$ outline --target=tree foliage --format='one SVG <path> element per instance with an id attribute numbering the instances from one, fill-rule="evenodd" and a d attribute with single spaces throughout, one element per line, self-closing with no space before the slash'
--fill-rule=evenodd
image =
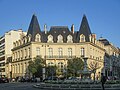
<path id="1" fill-rule="evenodd" d="M 41 76 L 42 74 L 42 68 L 45 64 L 45 60 L 43 59 L 39 56 L 38 56 L 36 57 L 35 57 L 33 61 L 29 61 L 29 64 L 28 69 L 31 74 L 37 76 Z"/>
<path id="2" fill-rule="evenodd" d="M 74 58 L 69 60 L 68 59 L 67 72 L 68 74 L 74 76 L 78 76 L 78 72 L 79 70 L 83 70 L 84 63 L 81 58 Z"/>

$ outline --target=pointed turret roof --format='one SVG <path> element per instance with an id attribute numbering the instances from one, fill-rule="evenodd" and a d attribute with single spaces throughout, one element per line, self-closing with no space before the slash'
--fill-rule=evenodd
<path id="1" fill-rule="evenodd" d="M 30 33 L 32 37 L 31 38 L 32 41 L 36 40 L 35 39 L 35 35 L 39 33 L 40 35 L 41 33 L 40 27 L 38 22 L 37 17 L 34 13 L 33 15 L 28 29 L 27 35 L 27 37 Z"/>
<path id="2" fill-rule="evenodd" d="M 90 35 L 92 34 L 88 23 L 87 19 L 85 15 L 84 14 L 82 20 L 81 25 L 77 36 L 77 40 L 78 42 L 80 38 L 79 37 L 82 33 L 85 37 L 87 43 L 88 42 L 90 41 L 89 36 Z"/>

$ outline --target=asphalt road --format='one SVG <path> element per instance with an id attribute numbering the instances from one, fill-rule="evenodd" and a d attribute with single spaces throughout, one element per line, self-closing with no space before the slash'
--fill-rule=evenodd
<path id="1" fill-rule="evenodd" d="M 0 82 L 0 90 L 41 90 L 33 87 L 33 85 L 38 84 L 36 83 L 28 83 L 24 82 L 26 83 L 3 83 L 1 84 Z"/>

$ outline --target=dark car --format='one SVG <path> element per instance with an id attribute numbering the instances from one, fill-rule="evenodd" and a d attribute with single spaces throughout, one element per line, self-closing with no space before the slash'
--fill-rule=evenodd
<path id="1" fill-rule="evenodd" d="M 9 81 L 9 79 L 5 77 L 1 77 L 3 78 L 0 78 L 0 83 L 8 83 Z"/>
<path id="2" fill-rule="evenodd" d="M 37 82 L 37 79 L 32 77 L 30 81 L 33 82 Z"/>

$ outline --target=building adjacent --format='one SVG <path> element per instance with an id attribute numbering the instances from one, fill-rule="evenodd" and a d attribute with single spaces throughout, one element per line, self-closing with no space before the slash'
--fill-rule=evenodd
<path id="1" fill-rule="evenodd" d="M 83 58 L 86 57 L 88 58 L 87 62 L 89 67 L 89 64 L 94 61 L 98 63 L 99 63 L 100 67 L 96 72 L 96 75 L 100 75 L 100 73 L 104 71 L 104 64 L 105 48 L 103 43 L 96 39 L 96 35 L 91 32 L 86 16 L 84 15 L 81 22 L 80 27 L 78 31 L 74 30 L 74 25 L 71 26 L 71 29 L 68 28 L 68 26 L 51 26 L 49 31 L 48 29 L 47 31 L 46 25 L 44 26 L 44 30 L 41 30 L 36 15 L 33 15 L 27 32 L 26 36 L 25 36 L 14 42 L 14 46 L 12 50 L 12 54 L 11 69 L 12 77 L 22 76 L 26 76 L 29 75 L 28 67 L 29 63 L 28 62 L 38 55 L 39 55 L 46 60 L 46 65 L 57 65 L 59 68 L 59 72 L 62 74 L 64 70 L 64 69 L 67 65 L 67 60 L 71 59 L 75 57 Z"/>
<path id="2" fill-rule="evenodd" d="M 5 72 L 10 71 L 7 69 L 6 62 L 7 64 L 7 60 L 11 60 L 12 62 L 12 53 L 11 49 L 13 48 L 13 42 L 14 42 L 20 39 L 21 34 L 23 34 L 22 30 L 11 30 L 7 32 L 1 37 L 0 38 L 0 76 L 6 76 L 9 74 Z"/>

